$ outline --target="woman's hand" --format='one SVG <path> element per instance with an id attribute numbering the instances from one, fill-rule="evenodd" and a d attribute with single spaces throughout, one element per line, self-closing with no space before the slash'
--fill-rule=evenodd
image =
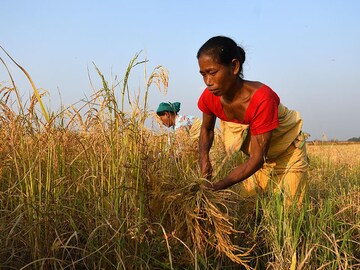
<path id="1" fill-rule="evenodd" d="M 205 181 L 203 182 L 205 183 L 201 184 L 201 188 L 203 189 L 207 189 L 214 190 L 213 183 L 209 181 Z"/>
<path id="2" fill-rule="evenodd" d="M 219 190 L 224 189 L 223 184 L 224 184 L 223 180 L 221 180 L 214 182 L 206 181 L 200 186 L 205 189 L 209 189 L 215 191 Z"/>

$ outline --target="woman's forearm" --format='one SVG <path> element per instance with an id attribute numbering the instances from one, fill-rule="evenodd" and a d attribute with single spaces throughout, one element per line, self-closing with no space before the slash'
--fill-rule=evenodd
<path id="1" fill-rule="evenodd" d="M 202 127 L 200 131 L 199 146 L 199 158 L 205 158 L 209 156 L 209 152 L 212 146 L 214 138 L 214 132 L 213 130 L 209 130 L 203 127 Z"/>
<path id="2" fill-rule="evenodd" d="M 269 132 L 252 136 L 251 139 L 251 147 L 250 156 L 248 160 L 242 164 L 233 169 L 226 177 L 219 181 L 213 184 L 213 188 L 216 190 L 228 188 L 229 187 L 246 179 L 252 175 L 257 171 L 262 168 L 265 161 L 271 140 L 272 132 Z"/>
<path id="3" fill-rule="evenodd" d="M 202 127 L 200 132 L 199 145 L 199 164 L 202 175 L 204 177 L 210 180 L 212 176 L 212 168 L 210 160 L 209 155 L 210 150 L 213 143 L 214 137 L 214 131 L 210 129 L 206 129 L 205 127 Z"/>
<path id="4" fill-rule="evenodd" d="M 244 163 L 236 167 L 225 177 L 221 180 L 217 182 L 213 183 L 213 189 L 216 190 L 226 189 L 227 188 L 248 178 L 261 168 L 264 162 L 262 158 L 252 158 L 254 159 L 250 159 Z"/>

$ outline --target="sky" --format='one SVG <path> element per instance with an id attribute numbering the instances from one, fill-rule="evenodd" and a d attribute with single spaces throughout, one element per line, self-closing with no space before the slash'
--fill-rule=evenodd
<path id="1" fill-rule="evenodd" d="M 199 71 L 196 54 L 201 45 L 213 36 L 222 35 L 229 36 L 245 49 L 246 55 L 243 71 L 245 79 L 259 81 L 268 85 L 279 95 L 282 103 L 289 108 L 299 111 L 304 121 L 303 130 L 311 135 L 310 140 L 323 139 L 346 140 L 353 137 L 360 137 L 360 21 L 360 0 L 307 0 L 281 1 L 261 0 L 155 1 L 116 1 L 70 0 L 54 1 L 0 0 L 1 13 L 0 44 L 31 76 L 37 88 L 48 91 L 48 107 L 56 111 L 60 104 L 71 105 L 91 95 L 97 89 L 101 89 L 101 78 L 96 74 L 94 63 L 111 84 L 124 77 L 127 66 L 136 53 L 140 53 L 138 60 L 149 60 L 145 65 L 135 67 L 130 76 L 129 88 L 132 93 L 144 88 L 143 78 L 145 67 L 147 77 L 156 66 L 161 65 L 169 71 L 169 87 L 166 96 L 153 87 L 149 91 L 149 108 L 154 111 L 161 101 L 181 102 L 181 113 L 201 117 L 201 113 L 197 107 L 197 101 L 205 86 Z M 20 92 L 25 99 L 33 92 L 25 77 L 1 50 L 0 56 L 9 68 Z M 9 81 L 6 69 L 0 64 L 0 84 Z M 122 90 L 117 86 L 116 91 Z"/>

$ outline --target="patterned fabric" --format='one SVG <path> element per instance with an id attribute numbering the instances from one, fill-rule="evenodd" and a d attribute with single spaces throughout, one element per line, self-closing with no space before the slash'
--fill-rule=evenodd
<path id="1" fill-rule="evenodd" d="M 195 119 L 195 117 L 190 115 L 182 115 L 178 114 L 175 119 L 175 123 L 174 130 L 181 130 L 181 129 L 189 131 L 193 124 Z"/>

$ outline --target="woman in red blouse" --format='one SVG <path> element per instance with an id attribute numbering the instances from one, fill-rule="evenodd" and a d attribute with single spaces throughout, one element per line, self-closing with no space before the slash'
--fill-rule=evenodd
<path id="1" fill-rule="evenodd" d="M 198 107 L 203 113 L 203 119 L 200 133 L 199 152 L 199 164 L 203 176 L 210 180 L 212 175 L 212 168 L 209 156 L 209 152 L 213 142 L 216 118 L 220 119 L 225 146 L 229 155 L 240 149 L 248 155 L 248 159 L 244 163 L 237 166 L 223 179 L 208 184 L 207 186 L 215 190 L 225 189 L 241 181 L 243 195 L 248 196 L 254 195 L 258 189 L 264 190 L 268 189 L 270 181 L 275 180 L 275 189 L 285 191 L 291 201 L 298 193 L 302 197 L 304 192 L 306 171 L 308 166 L 305 145 L 305 141 L 302 131 L 302 120 L 297 112 L 289 110 L 281 104 L 278 95 L 269 87 L 261 82 L 243 80 L 242 67 L 245 60 L 245 51 L 230 38 L 222 36 L 217 36 L 210 39 L 199 49 L 197 56 L 200 72 L 207 87 L 199 98 Z"/>

